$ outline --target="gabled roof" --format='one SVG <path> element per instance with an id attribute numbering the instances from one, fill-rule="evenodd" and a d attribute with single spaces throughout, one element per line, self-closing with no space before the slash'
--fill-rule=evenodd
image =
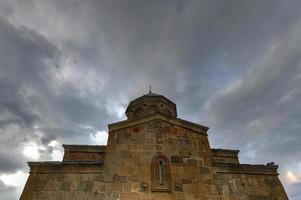
<path id="1" fill-rule="evenodd" d="M 157 114 L 146 116 L 146 117 L 133 120 L 126 120 L 110 124 L 108 124 L 109 131 L 112 131 L 117 130 L 136 125 L 154 120 L 160 120 L 173 124 L 195 131 L 201 134 L 203 134 L 207 136 L 207 132 L 209 128 L 205 126 L 191 122 L 179 118 L 171 117 L 171 116 L 160 113 L 155 113 Z"/>

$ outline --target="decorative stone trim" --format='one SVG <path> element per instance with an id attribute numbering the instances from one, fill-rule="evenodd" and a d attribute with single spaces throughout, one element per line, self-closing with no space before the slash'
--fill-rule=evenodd
<path id="1" fill-rule="evenodd" d="M 158 114 L 150 115 L 141 119 L 133 120 L 126 120 L 111 124 L 108 125 L 109 131 L 109 132 L 121 129 L 128 127 L 137 125 L 154 120 L 159 119 L 175 125 L 189 129 L 197 132 L 206 136 L 207 136 L 208 127 L 204 126 L 194 123 L 178 118 L 168 116 L 161 113 L 156 113 Z"/>
<path id="2" fill-rule="evenodd" d="M 155 192 L 171 192 L 172 185 L 171 182 L 170 166 L 169 159 L 165 156 L 159 153 L 157 154 L 159 155 L 154 156 L 152 160 L 152 191 Z"/>

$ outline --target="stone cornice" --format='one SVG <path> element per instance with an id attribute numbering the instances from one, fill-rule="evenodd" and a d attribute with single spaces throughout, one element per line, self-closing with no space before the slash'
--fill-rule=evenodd
<path id="1" fill-rule="evenodd" d="M 189 129 L 190 129 L 199 133 L 203 134 L 207 136 L 207 132 L 209 128 L 209 127 L 204 126 L 194 123 L 178 118 L 168 116 L 160 113 L 155 113 L 157 114 L 147 116 L 143 118 L 134 120 L 126 120 L 114 123 L 108 125 L 109 131 L 113 131 L 128 127 L 137 125 L 143 123 L 159 119 L 167 122 L 173 124 Z"/>
<path id="2" fill-rule="evenodd" d="M 235 153 L 239 153 L 239 150 L 227 149 L 223 149 L 219 148 L 221 149 L 215 148 L 211 148 L 211 151 L 214 152 L 228 152 Z"/>
<path id="3" fill-rule="evenodd" d="M 235 174 L 245 174 L 264 175 L 278 175 L 277 168 L 278 170 L 278 165 L 269 166 L 267 165 L 259 165 L 241 164 L 229 164 L 219 163 L 215 163 L 215 171 L 216 173 Z"/>
<path id="4" fill-rule="evenodd" d="M 93 152 L 105 152 L 106 148 L 106 146 L 104 145 L 76 145 L 72 144 L 72 145 L 63 144 L 63 146 L 66 153 L 66 151 L 75 152 L 90 152 L 88 153 Z"/>
<path id="5" fill-rule="evenodd" d="M 217 149 L 211 148 L 211 150 L 213 157 L 221 157 L 234 158 L 238 158 L 238 156 L 239 150 L 225 149 Z"/>
<path id="6" fill-rule="evenodd" d="M 96 173 L 103 172 L 103 162 L 101 161 L 69 161 L 65 162 L 53 161 L 49 161 L 45 162 L 28 162 L 28 164 L 30 168 L 30 174 L 70 174 L 77 173 L 75 174 L 86 173 Z"/>

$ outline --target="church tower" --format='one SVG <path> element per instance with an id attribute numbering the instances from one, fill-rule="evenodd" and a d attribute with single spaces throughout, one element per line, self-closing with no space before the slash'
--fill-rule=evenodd
<path id="1" fill-rule="evenodd" d="M 207 133 L 208 127 L 199 125 L 177 118 L 177 113 L 176 104 L 171 101 L 164 96 L 152 93 L 148 93 L 130 102 L 126 112 L 127 120 L 109 125 L 109 136 L 106 153 L 105 173 L 108 173 L 104 177 L 112 181 L 116 179 L 126 180 L 125 185 L 132 185 L 132 190 L 136 191 L 136 194 L 131 192 L 128 195 L 143 199 L 152 194 L 162 199 L 174 199 L 176 194 L 172 191 L 180 192 L 184 192 L 183 183 L 184 180 L 184 187 L 191 185 L 192 187 L 188 190 L 195 190 L 193 183 L 197 180 L 203 182 L 213 182 L 213 177 L 211 167 L 211 152 L 207 137 Z M 199 172 L 202 171 L 202 175 L 195 172 Z M 127 180 L 131 180 L 129 184 Z"/>

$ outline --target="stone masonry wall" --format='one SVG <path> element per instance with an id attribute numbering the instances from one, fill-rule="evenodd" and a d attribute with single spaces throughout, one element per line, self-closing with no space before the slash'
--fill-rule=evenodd
<path id="1" fill-rule="evenodd" d="M 219 194 L 221 199 L 242 200 L 288 200 L 282 185 L 277 176 L 273 175 L 239 174 L 216 174 L 215 179 L 216 186 L 216 190 L 217 194 Z"/>
<path id="2" fill-rule="evenodd" d="M 128 191 L 116 191 L 119 195 L 119 199 L 148 200 L 162 199 L 189 200 L 197 199 L 216 200 L 283 200 L 287 200 L 285 192 L 277 176 L 277 173 L 266 173 L 272 171 L 264 166 L 251 166 L 253 174 L 248 174 L 248 170 L 242 173 L 241 170 L 250 168 L 249 166 L 239 165 L 238 159 L 234 162 L 230 160 L 230 169 L 232 164 L 237 167 L 230 173 L 216 173 L 214 161 L 206 135 L 162 120 L 151 121 L 110 132 L 105 161 L 107 174 L 105 175 L 106 179 L 128 185 Z M 172 192 L 152 192 L 151 183 L 151 159 L 159 152 L 168 157 L 170 161 L 172 188 Z"/>
<path id="3" fill-rule="evenodd" d="M 211 164 L 211 152 L 208 141 L 207 136 L 198 132 L 178 126 L 174 124 L 160 120 L 155 120 L 118 130 L 109 133 L 109 137 L 106 154 L 105 163 L 106 172 L 105 179 L 109 181 L 116 181 L 121 180 L 127 184 L 132 189 L 127 193 L 120 192 L 121 199 L 146 199 L 185 199 L 200 198 L 200 194 L 215 195 L 215 190 L 213 187 L 213 178 Z M 159 152 L 168 157 L 171 163 L 170 166 L 173 193 L 159 193 L 151 191 L 151 164 L 152 158 Z"/>
<path id="4" fill-rule="evenodd" d="M 109 189 L 102 181 L 102 173 L 87 173 L 83 174 L 81 173 L 75 174 L 63 173 L 65 174 L 59 173 L 54 174 L 50 173 L 48 174 L 30 174 L 26 185 L 20 199 L 23 200 L 60 200 L 67 199 L 65 200 L 78 199 L 104 199 L 104 192 L 105 190 L 109 191 Z"/>

